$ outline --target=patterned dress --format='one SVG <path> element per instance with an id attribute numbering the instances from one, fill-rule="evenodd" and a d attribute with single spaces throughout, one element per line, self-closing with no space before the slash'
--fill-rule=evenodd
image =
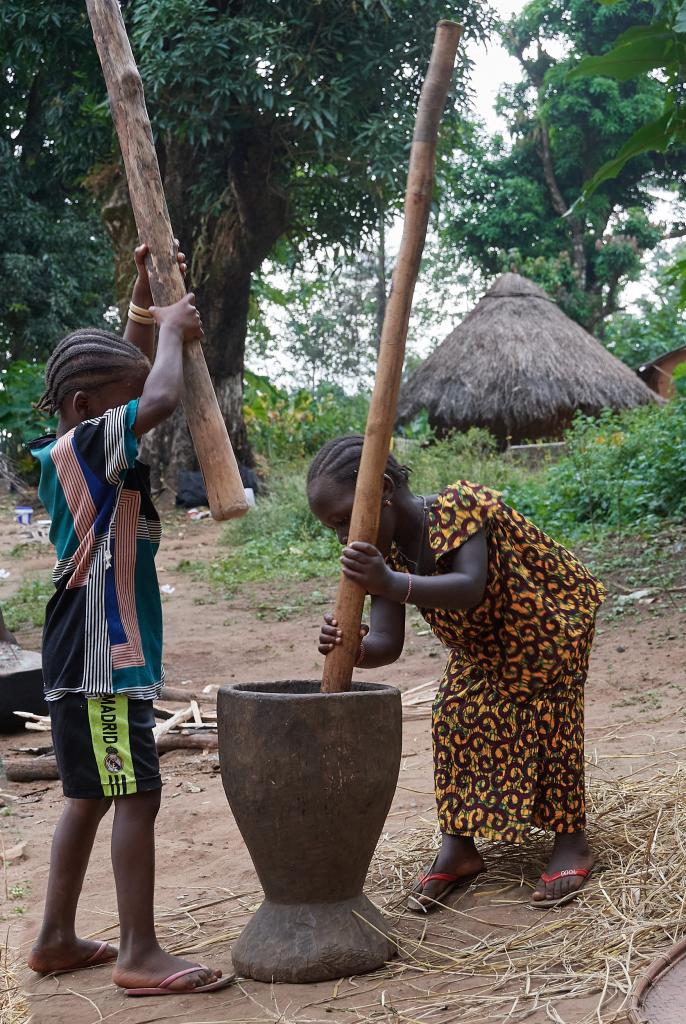
<path id="1" fill-rule="evenodd" d="M 433 708 L 434 773 L 441 832 L 519 843 L 531 825 L 561 833 L 585 828 L 584 771 L 584 689 L 597 609 L 604 597 L 604 586 L 568 551 L 503 501 L 498 492 L 461 480 L 443 491 L 429 511 L 429 540 L 436 564 L 434 575 L 450 572 L 450 556 L 474 533 L 483 529 L 488 547 L 488 575 L 484 598 L 478 606 L 467 610 L 418 609 L 450 653 Z M 389 561 L 397 571 L 409 571 L 396 547 Z"/>

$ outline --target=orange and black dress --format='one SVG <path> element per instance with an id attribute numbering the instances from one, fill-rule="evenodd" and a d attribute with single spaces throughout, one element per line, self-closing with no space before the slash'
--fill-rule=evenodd
<path id="1" fill-rule="evenodd" d="M 450 555 L 481 528 L 485 534 L 488 552 L 488 573 L 485 593 L 480 605 L 467 610 L 418 609 L 450 653 L 433 708 L 433 736 L 435 783 L 440 829 L 445 834 L 476 836 L 520 843 L 529 827 L 535 826 L 563 834 L 585 828 L 584 769 L 584 689 L 597 609 L 604 597 L 604 586 L 569 552 L 504 502 L 497 492 L 462 480 L 444 490 L 428 512 L 429 541 L 436 565 L 433 575 L 450 572 Z M 408 571 L 396 547 L 390 556 L 393 569 Z"/>

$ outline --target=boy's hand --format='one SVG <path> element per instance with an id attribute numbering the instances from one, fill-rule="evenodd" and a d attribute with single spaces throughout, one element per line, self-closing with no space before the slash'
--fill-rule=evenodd
<path id="1" fill-rule="evenodd" d="M 336 645 L 340 645 L 342 641 L 342 632 L 338 627 L 337 621 L 332 614 L 328 613 L 324 616 L 324 624 L 320 629 L 318 651 L 326 656 Z M 362 639 L 369 633 L 369 625 L 362 623 L 360 629 L 360 639 Z"/>
<path id="2" fill-rule="evenodd" d="M 199 312 L 195 305 L 195 297 L 193 293 L 188 293 L 183 298 L 173 305 L 160 307 L 150 306 L 149 310 L 159 326 L 172 332 L 179 333 L 185 342 L 196 339 L 203 339 L 204 333 Z"/>
<path id="3" fill-rule="evenodd" d="M 138 274 L 132 293 L 131 300 L 134 304 L 144 308 L 149 308 L 153 302 L 145 259 L 149 251 L 147 244 L 141 244 L 134 251 L 134 259 Z M 178 251 L 179 243 L 178 239 L 174 239 L 177 250 L 176 258 L 181 274 L 185 276 L 187 269 L 185 253 Z"/>

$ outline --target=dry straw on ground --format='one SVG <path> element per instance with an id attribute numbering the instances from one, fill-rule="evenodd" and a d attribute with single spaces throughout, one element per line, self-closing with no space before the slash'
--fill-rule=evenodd
<path id="1" fill-rule="evenodd" d="M 277 1024 L 316 1024 L 350 1020 L 354 1024 L 540 1024 L 619 1024 L 626 1021 L 625 1009 L 631 985 L 653 959 L 686 933 L 686 846 L 686 765 L 643 779 L 638 776 L 615 779 L 595 776 L 588 787 L 589 833 L 599 857 L 598 868 L 580 899 L 567 907 L 543 912 L 530 909 L 526 901 L 549 847 L 549 838 L 536 833 L 522 849 L 498 845 L 485 848 L 488 872 L 467 894 L 451 898 L 449 906 L 426 919 L 403 911 L 405 898 L 420 868 L 430 861 L 440 839 L 432 824 L 382 836 L 371 869 L 368 892 L 393 920 L 400 957 L 375 974 L 331 983 L 324 992 L 304 986 L 296 991 L 239 981 L 216 1006 L 216 1012 L 181 1017 L 183 1024 L 220 1024 L 267 1021 Z M 259 890 L 239 891 L 188 886 L 174 907 L 157 915 L 160 937 L 171 952 L 227 963 L 229 947 L 261 900 Z M 25 1006 L 11 974 L 0 1024 L 24 1024 Z"/>
<path id="2" fill-rule="evenodd" d="M 10 948 L 6 945 L 0 949 L 0 1024 L 27 1024 L 30 1017 L 29 1004 L 19 985 L 16 968 L 16 962 Z"/>
<path id="3" fill-rule="evenodd" d="M 431 824 L 382 838 L 372 865 L 368 891 L 394 920 L 400 957 L 376 975 L 332 984 L 329 995 L 309 1002 L 304 988 L 300 1005 L 284 1004 L 278 985 L 268 995 L 248 981 L 244 983 L 245 1019 L 268 1019 L 283 1024 L 341 1019 L 359 1022 L 377 1021 L 476 1024 L 552 1021 L 556 1024 L 614 1024 L 625 1020 L 625 1005 L 632 982 L 656 956 L 686 931 L 686 893 L 683 882 L 686 865 L 686 806 L 683 801 L 686 779 L 686 766 L 650 778 L 594 779 L 589 786 L 589 831 L 600 862 L 581 900 L 562 909 L 544 912 L 528 909 L 530 887 L 549 847 L 549 838 L 535 834 L 524 850 L 500 845 L 487 848 L 488 874 L 465 896 L 450 900 L 450 907 L 426 919 L 402 912 L 406 894 L 439 842 Z M 235 893 L 227 890 L 203 895 L 163 916 L 164 936 L 175 951 L 206 955 L 211 947 L 229 945 L 260 900 L 257 892 Z M 232 1003 L 232 1022 L 238 1008 Z"/>

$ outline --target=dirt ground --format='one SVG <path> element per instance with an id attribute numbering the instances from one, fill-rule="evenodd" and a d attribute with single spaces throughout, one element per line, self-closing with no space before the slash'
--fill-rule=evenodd
<path id="1" fill-rule="evenodd" d="M 308 986 L 268 985 L 245 981 L 213 996 L 128 1001 L 111 984 L 107 967 L 44 980 L 30 973 L 21 962 L 38 928 L 47 878 L 51 834 L 62 804 L 59 783 L 13 785 L 0 780 L 6 806 L 0 832 L 5 850 L 25 839 L 26 857 L 5 867 L 2 925 L 9 947 L 18 951 L 20 980 L 30 997 L 32 1020 L 40 1024 L 93 1024 L 100 1020 L 146 1024 L 159 1021 L 201 1024 L 259 1020 L 308 1022 L 360 1020 L 463 1020 L 450 1009 L 451 986 L 469 986 L 469 978 L 451 977 L 430 984 L 445 995 L 445 1006 L 435 1005 L 426 1013 L 412 1010 L 412 993 L 425 989 L 421 967 L 404 957 L 393 970 L 366 978 Z M 175 569 L 181 559 L 210 560 L 216 549 L 220 528 L 209 520 L 193 523 L 174 515 L 169 519 L 159 558 L 160 582 L 175 588 L 164 600 L 166 663 L 169 683 L 196 688 L 233 682 L 318 677 L 322 664 L 314 646 L 321 614 L 333 598 L 335 579 L 295 584 L 243 585 L 227 596 Z M 587 690 L 587 753 L 591 770 L 610 778 L 676 765 L 686 749 L 686 649 L 680 577 L 642 601 L 629 597 L 641 584 L 619 567 L 609 581 L 611 596 L 601 616 Z M 157 921 L 166 946 L 231 970 L 231 946 L 244 922 L 259 903 L 259 888 L 250 860 L 226 803 L 215 755 L 177 752 L 162 757 L 164 792 L 158 827 Z M 407 714 L 400 781 L 382 841 L 392 845 L 422 829 L 429 835 L 434 821 L 428 708 Z M 521 850 L 521 884 L 504 894 L 487 881 L 450 902 L 469 936 L 482 935 L 495 929 L 514 934 L 540 917 L 526 903 L 541 864 L 539 847 Z M 117 917 L 106 825 L 98 836 L 80 907 L 81 933 L 117 941 Z M 444 653 L 419 619 L 411 619 L 402 660 L 374 678 L 408 688 L 441 675 Z M 6 503 L 0 513 L 0 566 L 10 570 L 10 578 L 0 581 L 0 604 L 10 597 L 24 576 L 47 572 L 52 565 L 51 549 L 31 547 L 11 556 L 18 533 Z M 556 1020 L 571 1024 L 584 1020 L 598 997 L 567 995 L 532 1011 L 529 1021 Z M 441 945 L 441 914 L 424 921 L 406 913 L 395 918 L 400 934 L 418 940 L 427 935 Z M 682 536 L 676 536 L 664 550 L 664 573 L 681 559 Z M 26 742 L 28 735 L 0 738 L 0 755 Z M 23 647 L 38 649 L 40 634 L 36 629 L 18 635 Z M 581 911 L 573 906 L 548 913 L 558 922 Z M 478 1019 L 498 1021 L 520 1019 L 495 1011 Z M 597 1021 L 624 1020 L 609 1008 Z M 489 868 L 499 855 L 485 851 Z"/>

